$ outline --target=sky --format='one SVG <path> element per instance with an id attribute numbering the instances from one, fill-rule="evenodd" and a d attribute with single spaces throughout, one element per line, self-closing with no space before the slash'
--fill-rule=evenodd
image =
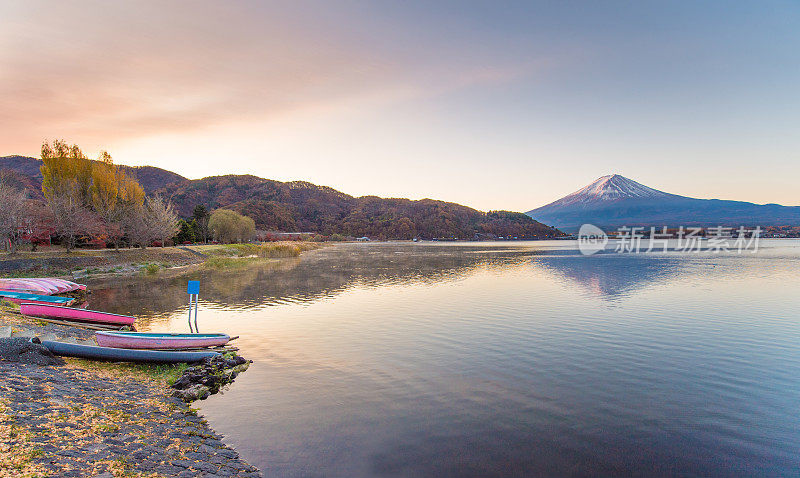
<path id="1" fill-rule="evenodd" d="M 192 178 L 223 174 L 251 174 L 277 180 L 306 180 L 354 195 L 443 199 L 481 209 L 531 210 L 577 190 L 602 175 L 617 173 L 657 189 L 688 196 L 800 205 L 800 4 L 797 0 L 748 2 L 722 1 L 400 1 L 75 1 L 4 0 L 0 5 L 0 155 L 38 155 L 42 141 L 63 138 L 93 156 L 106 149 L 119 164 L 159 166 Z"/>

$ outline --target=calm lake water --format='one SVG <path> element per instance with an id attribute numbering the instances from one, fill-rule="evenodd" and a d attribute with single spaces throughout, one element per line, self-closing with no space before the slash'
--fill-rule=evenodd
<path id="1" fill-rule="evenodd" d="M 762 240 L 758 254 L 669 253 L 580 255 L 574 242 L 342 244 L 305 254 L 302 258 L 225 271 L 197 273 L 179 278 L 140 278 L 96 286 L 90 307 L 140 315 L 140 330 L 187 331 L 186 278 L 201 278 L 200 332 L 222 331 L 242 337 L 235 342 L 244 356 L 256 362 L 226 392 L 199 403 L 202 412 L 231 445 L 268 476 L 349 476 L 636 475 L 798 475 L 800 460 L 800 240 Z"/>

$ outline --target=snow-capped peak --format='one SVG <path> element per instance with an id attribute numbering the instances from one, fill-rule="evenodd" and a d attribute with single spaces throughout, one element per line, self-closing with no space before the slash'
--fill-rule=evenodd
<path id="1" fill-rule="evenodd" d="M 673 195 L 651 188 L 632 180 L 618 174 L 614 174 L 601 177 L 583 188 L 551 204 L 563 205 L 599 201 L 613 201 L 628 198 L 661 198 L 673 196 Z"/>

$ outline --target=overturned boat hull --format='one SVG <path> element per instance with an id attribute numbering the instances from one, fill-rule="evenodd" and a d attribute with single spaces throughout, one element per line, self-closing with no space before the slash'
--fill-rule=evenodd
<path id="1" fill-rule="evenodd" d="M 14 278 L 12 279 L 0 279 L 0 289 L 5 290 L 32 293 L 47 295 L 71 292 L 77 290 L 85 290 L 87 286 L 63 279 L 51 278 Z"/>
<path id="2" fill-rule="evenodd" d="M 104 347 L 44 340 L 42 344 L 55 355 L 107 361 L 139 362 L 158 363 L 191 363 L 220 355 L 219 353 L 210 351 L 206 352 L 141 350 Z"/>

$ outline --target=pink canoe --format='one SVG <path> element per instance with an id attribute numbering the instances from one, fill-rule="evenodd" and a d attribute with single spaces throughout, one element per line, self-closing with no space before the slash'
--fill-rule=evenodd
<path id="1" fill-rule="evenodd" d="M 99 346 L 129 349 L 183 349 L 222 346 L 228 343 L 231 339 L 228 335 L 220 333 L 206 334 L 162 333 L 116 332 L 97 331 L 95 335 L 96 341 Z"/>
<path id="2" fill-rule="evenodd" d="M 90 310 L 48 305 L 24 303 L 20 305 L 21 314 L 29 316 L 65 320 L 69 320 L 119 325 L 133 325 L 136 319 L 135 317 Z"/>

